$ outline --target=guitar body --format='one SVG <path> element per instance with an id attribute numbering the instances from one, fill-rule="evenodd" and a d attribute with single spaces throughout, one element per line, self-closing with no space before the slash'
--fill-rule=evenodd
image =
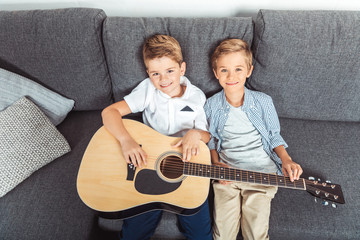
<path id="1" fill-rule="evenodd" d="M 119 143 L 103 126 L 94 134 L 84 154 L 79 170 L 77 181 L 77 190 L 82 201 L 89 207 L 101 213 L 105 217 L 125 218 L 156 209 L 162 209 L 185 215 L 195 214 L 208 197 L 210 180 L 206 178 L 187 176 L 183 175 L 183 166 L 181 148 L 174 148 L 170 146 L 180 139 L 166 136 L 137 121 L 124 119 L 123 122 L 128 132 L 147 154 L 147 166 L 136 168 L 125 161 Z M 198 156 L 193 156 L 191 162 L 198 163 L 211 164 L 210 153 L 205 143 L 200 142 L 200 152 Z"/>

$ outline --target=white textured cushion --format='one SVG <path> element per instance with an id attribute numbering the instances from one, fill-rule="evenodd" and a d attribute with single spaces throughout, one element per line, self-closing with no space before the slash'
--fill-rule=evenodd
<path id="1" fill-rule="evenodd" d="M 74 100 L 68 99 L 54 92 L 35 82 L 17 74 L 8 71 L 0 68 L 0 111 L 4 109 L 13 103 L 20 98 L 26 95 L 30 99 L 42 110 L 55 126 L 61 123 L 65 118 L 69 112 L 73 109 L 74 105 Z"/>
<path id="2" fill-rule="evenodd" d="M 39 108 L 30 100 L 25 97 L 23 97 L 0 113 L 0 191 L 0 198 L 15 187 L 34 172 L 48 163 L 57 158 L 70 151 L 70 147 L 67 141 Z"/>

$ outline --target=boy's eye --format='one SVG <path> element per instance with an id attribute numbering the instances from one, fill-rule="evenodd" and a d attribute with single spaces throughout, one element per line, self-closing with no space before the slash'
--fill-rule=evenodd
<path id="1" fill-rule="evenodd" d="M 152 76 L 158 76 L 160 74 L 158 73 L 153 73 Z"/>
<path id="2" fill-rule="evenodd" d="M 168 73 L 173 73 L 175 71 L 173 70 L 168 70 Z"/>
<path id="3" fill-rule="evenodd" d="M 220 71 L 224 73 L 227 72 L 227 69 L 221 69 Z"/>
<path id="4" fill-rule="evenodd" d="M 236 68 L 237 73 L 238 72 L 243 70 L 240 68 Z"/>

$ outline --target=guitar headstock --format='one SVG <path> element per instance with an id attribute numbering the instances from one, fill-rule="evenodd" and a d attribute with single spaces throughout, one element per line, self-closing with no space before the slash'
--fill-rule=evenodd
<path id="1" fill-rule="evenodd" d="M 345 202 L 342 191 L 341 186 L 337 184 L 332 183 L 328 181 L 324 182 L 322 182 L 313 178 L 309 178 L 309 180 L 305 180 L 306 190 L 308 192 L 316 197 L 333 202 L 341 204 L 344 204 Z"/>

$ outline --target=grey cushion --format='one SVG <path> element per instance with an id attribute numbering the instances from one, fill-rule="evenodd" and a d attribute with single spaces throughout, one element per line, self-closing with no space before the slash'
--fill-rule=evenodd
<path id="1" fill-rule="evenodd" d="M 359 235 L 360 223 L 359 219 L 360 213 L 360 193 L 359 189 L 360 181 L 358 174 L 360 167 L 360 163 L 359 159 L 360 153 L 360 122 L 313 121 L 296 119 L 281 118 L 280 122 L 282 129 L 282 135 L 290 146 L 287 150 L 294 161 L 300 163 L 304 170 L 303 177 L 311 176 L 319 178 L 323 181 L 328 180 L 341 185 L 345 200 L 345 205 L 339 205 L 336 209 L 329 206 L 322 206 L 321 201 L 315 202 L 313 196 L 304 191 L 285 189 L 280 189 L 273 200 L 270 219 L 270 226 L 269 231 L 270 239 L 304 239 L 308 240 L 329 239 L 359 239 Z"/>
<path id="2" fill-rule="evenodd" d="M 210 63 L 210 57 L 215 48 L 221 40 L 228 38 L 241 38 L 251 44 L 253 32 L 252 18 L 199 18 L 195 19 L 183 18 L 138 18 L 116 17 L 108 17 L 104 23 L 104 30 L 103 34 L 105 50 L 113 85 L 114 96 L 116 101 L 121 100 L 125 94 L 128 94 L 139 82 L 147 77 L 142 57 L 142 47 L 145 39 L 155 34 L 166 34 L 175 37 L 179 42 L 182 48 L 183 57 L 187 65 L 186 75 L 193 84 L 201 88 L 208 96 L 220 90 L 221 88 L 213 74 Z"/>
<path id="3" fill-rule="evenodd" d="M 269 94 L 273 97 L 279 116 L 284 117 L 318 120 L 351 121 L 360 121 L 360 60 L 360 12 L 342 11 L 283 11 L 261 10 L 258 14 L 255 24 L 255 28 L 253 49 L 255 59 L 254 70 L 249 82 L 251 87 Z"/>
<path id="4" fill-rule="evenodd" d="M 38 106 L 46 115 L 55 126 L 61 123 L 74 106 L 74 101 L 66 98 L 44 87 L 39 84 L 19 75 L 5 70 L 0 68 L 0 85 L 2 86 L 0 89 L 0 112 L 4 109 L 9 106 L 21 97 L 26 96 Z"/>
<path id="5" fill-rule="evenodd" d="M 74 9 L 39 10 L 25 11 L 0 11 L 0 67 L 28 78 L 39 83 L 47 88 L 75 101 L 75 110 L 90 110 L 101 109 L 111 103 L 111 85 L 101 41 L 102 23 L 106 16 L 103 10 L 95 9 L 74 8 Z"/>
<path id="6" fill-rule="evenodd" d="M 0 167 L 0 198 L 15 187 L 34 172 L 48 163 L 70 151 L 70 147 L 66 140 L 40 109 L 32 102 L 25 97 L 23 97 L 5 110 L 0 113 Z"/>

